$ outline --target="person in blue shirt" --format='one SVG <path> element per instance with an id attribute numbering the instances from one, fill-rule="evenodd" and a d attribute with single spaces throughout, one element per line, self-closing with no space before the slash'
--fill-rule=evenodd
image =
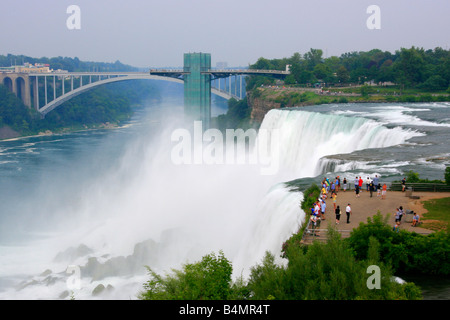
<path id="1" fill-rule="evenodd" d="M 321 219 L 324 220 L 325 220 L 325 216 L 324 216 L 326 208 L 326 204 L 325 201 L 322 201 L 321 204 Z"/>

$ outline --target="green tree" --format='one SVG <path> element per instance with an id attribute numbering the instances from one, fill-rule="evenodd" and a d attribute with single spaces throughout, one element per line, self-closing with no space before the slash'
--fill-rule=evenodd
<path id="1" fill-rule="evenodd" d="M 450 166 L 447 166 L 445 170 L 445 180 L 447 185 L 450 185 Z"/>
<path id="2" fill-rule="evenodd" d="M 424 82 L 418 86 L 418 88 L 427 90 L 434 91 L 446 90 L 448 87 L 448 81 L 447 81 L 439 75 L 432 75 Z"/>
<path id="3" fill-rule="evenodd" d="M 416 183 L 420 182 L 420 178 L 418 173 L 411 170 L 407 172 L 406 176 L 406 180 L 410 183 Z"/>
<path id="4" fill-rule="evenodd" d="M 314 67 L 313 72 L 314 76 L 318 79 L 322 80 L 326 82 L 331 79 L 332 75 L 332 73 L 328 66 L 327 65 L 323 63 L 319 63 Z"/>
<path id="5" fill-rule="evenodd" d="M 341 66 L 337 71 L 337 75 L 336 75 L 339 82 L 343 84 L 347 83 L 349 81 L 350 77 L 349 73 L 345 66 Z"/>
<path id="6" fill-rule="evenodd" d="M 310 51 L 304 54 L 304 58 L 306 65 L 306 69 L 307 67 L 308 71 L 313 71 L 315 66 L 323 62 L 323 57 L 322 59 L 323 51 L 320 49 L 315 49 L 311 48 Z"/>
<path id="7" fill-rule="evenodd" d="M 395 68 L 397 75 L 397 81 L 400 83 L 410 87 L 418 84 L 424 81 L 424 77 L 426 66 L 424 58 L 424 53 L 423 49 L 418 49 L 413 46 L 411 49 L 401 48 L 399 55 L 399 59 L 396 60 L 394 68 Z"/>
<path id="8" fill-rule="evenodd" d="M 182 270 L 173 270 L 173 274 L 163 277 L 148 268 L 150 279 L 144 285 L 145 291 L 140 293 L 139 298 L 145 300 L 221 300 L 229 298 L 231 295 L 232 282 L 231 284 L 232 266 L 229 260 L 224 255 L 221 251 L 218 256 L 213 253 L 204 256 L 200 262 L 188 264 L 184 265 Z"/>

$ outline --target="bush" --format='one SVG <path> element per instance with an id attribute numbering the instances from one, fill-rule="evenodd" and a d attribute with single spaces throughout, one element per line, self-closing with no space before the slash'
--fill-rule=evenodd
<path id="1" fill-rule="evenodd" d="M 139 298 L 145 300 L 218 300 L 227 299 L 231 294 L 231 283 L 232 265 L 224 256 L 221 251 L 218 257 L 212 253 L 203 257 L 201 261 L 196 263 L 184 265 L 183 270 L 173 270 L 173 276 L 169 275 L 165 278 L 157 274 L 147 266 L 150 276 L 150 280 L 144 284 L 145 291 L 140 294 Z"/>
<path id="2" fill-rule="evenodd" d="M 445 181 L 447 185 L 450 185 L 450 166 L 447 166 L 445 170 Z"/>
<path id="3" fill-rule="evenodd" d="M 303 200 L 301 204 L 301 209 L 308 213 L 309 213 L 309 210 L 317 199 L 319 198 L 320 194 L 320 189 L 316 184 L 312 184 L 310 187 L 303 192 L 304 197 Z"/>
<path id="4" fill-rule="evenodd" d="M 360 262 L 354 257 L 352 249 L 340 238 L 340 234 L 331 227 L 328 230 L 328 238 L 327 243 L 315 242 L 306 248 L 301 249 L 293 247 L 289 248 L 287 254 L 288 262 L 286 267 L 276 265 L 271 254 L 267 253 L 261 265 L 252 268 L 248 286 L 251 299 L 257 300 L 270 298 L 284 300 L 344 300 L 421 299 L 421 292 L 414 284 L 402 285 L 392 280 L 392 272 L 390 267 L 377 260 L 378 253 L 378 242 L 373 239 L 369 241 L 371 254 L 369 259 Z M 380 267 L 380 289 L 373 290 L 368 287 L 368 267 L 373 265 Z"/>
<path id="5" fill-rule="evenodd" d="M 418 88 L 433 91 L 447 90 L 445 89 L 448 88 L 448 82 L 443 78 L 439 75 L 432 75 L 423 83 L 419 85 L 418 84 Z"/>
<path id="6" fill-rule="evenodd" d="M 450 272 L 450 261 L 449 257 L 450 249 L 450 234 L 443 231 L 433 233 L 427 236 L 402 230 L 399 233 L 393 232 L 391 227 L 387 223 L 388 216 L 384 217 L 379 213 L 372 218 L 369 217 L 366 224 L 361 223 L 359 227 L 353 230 L 349 238 L 345 239 L 348 244 L 354 251 L 356 259 L 363 260 L 368 258 L 367 253 L 369 249 L 369 241 L 371 237 L 375 238 L 380 244 L 380 260 L 385 263 L 390 264 L 396 272 L 408 273 L 448 275 Z"/>
<path id="7" fill-rule="evenodd" d="M 419 174 L 410 170 L 406 175 L 406 180 L 410 183 L 418 183 L 420 181 Z"/>

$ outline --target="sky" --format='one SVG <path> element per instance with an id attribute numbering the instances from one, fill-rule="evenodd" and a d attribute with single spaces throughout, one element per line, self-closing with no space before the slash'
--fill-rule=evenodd
<path id="1" fill-rule="evenodd" d="M 263 56 L 268 59 L 290 57 L 296 52 L 303 54 L 313 48 L 323 50 L 325 57 L 356 51 L 366 51 L 376 48 L 393 53 L 403 47 L 408 48 L 413 46 L 431 49 L 438 47 L 450 49 L 450 0 L 211 0 L 7 0 L 0 0 L 0 54 L 21 54 L 37 58 L 59 56 L 77 58 L 84 61 L 111 62 L 119 61 L 136 67 L 182 67 L 184 52 L 211 52 L 212 66 L 219 62 L 227 62 L 229 67 L 247 66 Z M 372 5 L 378 6 L 380 14 L 366 10 Z M 378 24 L 378 29 L 368 28 L 367 20 Z M 70 5 L 78 5 L 79 13 L 67 10 Z"/>

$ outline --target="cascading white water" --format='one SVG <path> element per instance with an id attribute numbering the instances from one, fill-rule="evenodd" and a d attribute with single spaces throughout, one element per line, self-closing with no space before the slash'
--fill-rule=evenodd
<path id="1" fill-rule="evenodd" d="M 260 129 L 270 131 L 275 129 L 279 131 L 279 142 L 278 155 L 282 169 L 287 178 L 314 177 L 321 173 L 319 164 L 319 160 L 323 157 L 329 155 L 350 153 L 354 151 L 372 148 L 381 148 L 401 144 L 413 137 L 423 135 L 415 131 L 407 130 L 397 127 L 390 129 L 376 121 L 360 117 L 352 117 L 297 110 L 280 110 L 272 109 L 266 115 Z"/>
<path id="2" fill-rule="evenodd" d="M 397 128 L 389 129 L 373 120 L 297 110 L 271 110 L 264 119 L 259 132 L 279 130 L 278 139 L 269 141 L 276 144 L 276 148 L 270 148 L 272 157 L 277 157 L 278 169 L 269 175 L 262 175 L 259 166 L 234 164 L 212 165 L 175 165 L 171 159 L 170 133 L 174 130 L 168 129 L 150 141 L 145 135 L 130 145 L 118 164 L 103 176 L 89 183 L 79 196 L 77 206 L 63 211 L 67 218 L 49 241 L 43 243 L 43 251 L 58 252 L 83 244 L 91 249 L 92 253 L 72 261 L 60 261 L 47 267 L 55 273 L 63 272 L 68 262 L 86 266 L 89 257 L 95 257 L 100 264 L 114 257 L 131 255 L 136 244 L 150 239 L 155 242 L 150 261 L 144 262 L 162 274 L 187 262 L 196 261 L 206 254 L 223 250 L 226 257 L 232 261 L 235 275 L 247 275 L 250 267 L 260 262 L 266 250 L 278 257 L 283 242 L 300 227 L 305 215 L 299 208 L 303 195 L 297 192 L 289 192 L 282 182 L 303 177 L 311 177 L 317 174 L 319 159 L 326 155 L 350 152 L 367 148 L 386 147 L 404 142 L 419 133 Z M 82 288 L 75 294 L 78 299 L 91 298 L 92 289 L 99 283 L 110 283 L 119 288 L 113 298 L 134 298 L 143 281 L 142 274 L 134 278 L 123 278 L 120 273 L 115 276 L 107 275 L 100 279 L 84 279 Z M 45 286 L 45 290 L 38 291 L 36 286 L 30 286 L 20 292 L 7 292 L 2 295 L 11 298 L 32 289 L 31 298 L 56 298 L 64 287 L 58 286 L 59 292 L 53 292 Z"/>

